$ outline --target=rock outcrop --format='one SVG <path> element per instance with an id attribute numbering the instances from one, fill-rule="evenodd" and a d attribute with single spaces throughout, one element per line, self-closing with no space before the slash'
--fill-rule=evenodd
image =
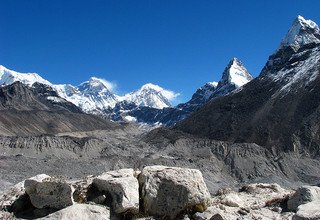
<path id="1" fill-rule="evenodd" d="M 29 195 L 31 202 L 33 206 L 40 209 L 43 208 L 61 209 L 73 204 L 72 195 L 73 191 L 72 187 L 68 183 L 61 179 L 47 176 L 42 179 L 29 179 L 24 182 L 25 192 Z"/>
<path id="2" fill-rule="evenodd" d="M 320 187 L 314 186 L 303 186 L 298 189 L 293 196 L 289 199 L 288 204 L 288 209 L 292 211 L 297 211 L 297 208 L 301 205 L 318 200 L 319 202 L 320 200 Z M 320 210 L 320 205 L 319 208 Z"/>
<path id="3" fill-rule="evenodd" d="M 166 216 L 172 219 L 176 219 L 177 215 L 186 210 L 204 211 L 209 204 L 210 199 L 210 195 L 207 188 L 200 171 L 195 169 L 177 168 L 161 166 L 150 166 L 144 168 L 139 176 L 139 182 L 141 190 L 141 196 L 144 212 L 157 216 Z"/>
<path id="4" fill-rule="evenodd" d="M 128 212 L 136 214 L 139 212 L 139 184 L 137 179 L 134 175 L 135 173 L 133 169 L 122 169 L 120 170 L 107 172 L 93 179 L 93 186 L 97 188 L 100 192 L 106 195 L 106 196 L 111 195 L 112 199 L 112 206 L 113 210 L 117 213 L 123 213 Z"/>
<path id="5" fill-rule="evenodd" d="M 210 200 L 210 195 L 199 170 L 181 168 L 175 167 L 153 166 L 149 166 L 144 168 L 142 172 L 131 169 L 124 169 L 106 172 L 98 176 L 89 176 L 79 181 L 64 182 L 61 177 L 51 177 L 47 175 L 39 175 L 24 181 L 1 197 L 2 211 L 9 210 L 20 217 L 37 218 L 45 216 L 49 219 L 109 219 L 109 215 L 121 219 L 130 216 L 140 215 L 175 218 L 181 213 L 189 213 L 193 211 L 204 211 L 209 204 Z M 25 198 L 19 201 L 19 209 L 13 209 L 17 200 L 21 197 Z M 141 201 L 143 205 L 143 210 L 139 209 L 139 202 Z M 139 185 L 141 189 L 141 194 L 139 194 Z M 22 210 L 26 206 L 29 210 Z M 96 206 L 100 204 L 103 206 Z"/>
<path id="6" fill-rule="evenodd" d="M 71 220 L 91 220 L 89 219 L 96 220 L 110 220 L 110 210 L 105 207 L 97 205 L 87 204 L 75 204 L 71 206 L 70 206 L 59 211 L 53 213 L 45 217 L 39 219 L 54 220 L 58 220 L 56 219 L 64 220 L 62 219 Z"/>
<path id="7" fill-rule="evenodd" d="M 159 166 L 145 166 L 141 172 L 130 169 L 124 169 L 106 172 L 98 176 L 89 176 L 77 181 L 64 181 L 60 178 L 42 174 L 21 182 L 0 196 L 0 219 L 62 219 L 74 220 L 91 219 L 97 220 L 122 219 L 138 219 L 142 220 L 159 219 L 202 220 L 224 220 L 235 219 L 239 220 L 268 219 L 316 220 L 320 218 L 320 199 L 318 194 L 320 187 L 316 186 L 304 186 L 295 191 L 285 189 L 276 184 L 254 184 L 244 185 L 237 190 L 229 188 L 223 188 L 217 191 L 216 195 L 212 196 L 209 193 L 200 171 L 193 169 Z M 287 209 L 294 207 L 294 212 Z"/>
<path id="8" fill-rule="evenodd" d="M 40 174 L 18 183 L 12 187 L 2 195 L 0 193 L 0 207 L 3 209 L 7 210 L 11 210 L 14 212 L 18 211 L 24 208 L 18 203 L 19 199 L 23 198 L 26 192 L 25 187 L 25 182 L 28 181 L 39 181 L 39 182 L 46 178 L 51 177 L 45 174 Z"/>
<path id="9" fill-rule="evenodd" d="M 297 213 L 293 216 L 293 220 L 316 220 L 320 219 L 320 200 L 315 200 L 317 201 L 310 202 L 299 206 L 297 210 Z"/>
<path id="10" fill-rule="evenodd" d="M 287 219 L 293 216 L 293 212 L 284 212 L 281 210 L 285 209 L 286 202 L 293 191 L 284 189 L 277 184 L 251 184 L 242 186 L 238 191 L 233 191 L 230 189 L 222 189 L 218 191 L 217 195 L 212 198 L 212 206 L 210 207 L 202 213 L 197 213 L 192 217 L 197 220 L 214 219 L 243 219 Z"/>

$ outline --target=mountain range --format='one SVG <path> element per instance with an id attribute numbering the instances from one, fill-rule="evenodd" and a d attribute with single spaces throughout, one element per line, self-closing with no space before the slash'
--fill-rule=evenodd
<path id="1" fill-rule="evenodd" d="M 241 192 L 246 194 L 250 191 L 256 193 L 248 183 L 257 183 L 261 189 L 268 190 L 266 205 L 268 212 L 261 218 L 266 219 L 274 218 L 278 213 L 286 214 L 288 208 L 286 204 L 291 195 L 270 200 L 270 195 L 280 189 L 278 185 L 294 188 L 307 184 L 320 187 L 320 30 L 316 23 L 298 16 L 277 49 L 268 59 L 260 74 L 254 80 L 239 59 L 233 57 L 226 67 L 219 82 L 208 82 L 196 91 L 188 102 L 171 107 L 169 100 L 175 94 L 156 85 L 146 84 L 136 91 L 120 96 L 113 93 L 107 81 L 93 77 L 78 86 L 66 85 L 55 85 L 42 78 L 37 74 L 22 74 L 0 66 L 0 148 L 0 191 L 15 183 L 38 173 L 46 173 L 52 176 L 65 175 L 75 183 L 75 179 L 88 175 L 99 175 L 107 170 L 113 170 L 131 167 L 138 171 L 149 165 L 160 165 L 200 169 L 211 195 L 230 196 L 231 206 L 238 200 L 231 188 L 242 185 Z M 261 202 L 254 200 L 254 205 L 244 214 L 239 204 L 232 212 L 240 219 L 246 218 L 261 208 Z M 75 196 L 90 195 L 95 202 L 110 203 L 108 196 L 102 198 L 80 188 Z M 304 198 L 313 196 L 310 190 L 298 194 Z M 216 206 L 214 210 L 224 211 L 228 208 L 225 201 L 223 206 Z M 179 191 L 179 195 L 189 196 L 183 186 Z M 310 213 L 318 213 L 319 207 L 317 202 Z M 144 124 L 166 125 L 154 128 Z M 266 182 L 278 183 L 266 188 Z M 281 204 L 281 209 L 275 209 L 274 203 Z M 167 179 L 161 187 L 165 187 L 171 181 Z M 91 181 L 93 176 L 87 176 L 87 182 Z M 138 123 L 129 123 L 123 121 L 132 121 Z M 127 219 L 125 215 L 118 219 Z M 30 197 L 23 197 L 26 202 Z M 171 191 L 163 190 L 166 194 Z M 319 219 L 306 217 L 305 219 Z"/>
<path id="2" fill-rule="evenodd" d="M 172 126 L 180 131 L 207 138 L 224 141 L 254 143 L 273 149 L 277 149 L 315 155 L 319 155 L 320 129 L 317 122 L 320 118 L 319 101 L 319 88 L 320 31 L 316 23 L 298 16 L 294 21 L 288 32 L 274 53 L 269 58 L 265 66 L 258 77 L 254 79 L 238 59 L 234 57 L 226 67 L 219 82 L 209 82 L 197 90 L 189 101 L 172 107 L 169 100 L 175 94 L 156 85 L 150 83 L 142 86 L 139 90 L 120 96 L 111 92 L 111 85 L 107 81 L 93 77 L 78 86 L 53 84 L 34 73 L 19 73 L 0 66 L 0 75 L 2 108 L 8 116 L 3 121 L 4 134 L 12 131 L 5 124 L 14 124 L 17 120 L 9 110 L 50 112 L 61 111 L 70 114 L 81 114 L 84 118 L 85 113 L 94 114 L 115 121 L 132 121 L 142 123 Z M 20 129 L 20 133 L 24 134 L 23 129 Z M 72 127 L 71 124 L 64 127 Z M 11 116 L 13 123 L 9 120 Z M 108 119 L 102 122 L 107 123 Z M 58 123 L 54 119 L 50 120 Z M 43 122 L 42 127 L 46 126 Z"/>
<path id="3" fill-rule="evenodd" d="M 69 84 L 53 84 L 43 78 L 35 73 L 20 73 L 9 69 L 3 66 L 0 66 L 0 85 L 9 85 L 14 82 L 19 81 L 26 85 L 31 86 L 36 82 L 47 85 L 53 88 L 60 96 L 68 101 L 73 103 L 79 107 L 85 112 L 90 113 L 100 113 L 109 108 L 113 108 L 116 103 L 123 101 L 132 102 L 139 106 L 146 106 L 154 108 L 162 108 L 171 106 L 169 100 L 173 94 L 172 92 L 150 83 L 143 85 L 139 90 L 127 94 L 123 96 L 119 96 L 111 92 L 111 84 L 105 80 L 94 77 L 91 77 L 89 80 L 82 83 L 78 86 L 74 86 Z"/>
<path id="4" fill-rule="evenodd" d="M 132 121 L 141 123 L 154 124 L 172 125 L 185 118 L 208 101 L 216 97 L 225 95 L 239 88 L 251 80 L 252 77 L 243 65 L 237 58 L 233 58 L 225 69 L 219 82 L 209 82 L 197 90 L 192 97 L 190 101 L 180 104 L 175 107 L 171 106 L 170 100 L 176 95 L 174 93 L 159 86 L 150 83 L 143 85 L 140 89 L 122 96 L 117 95 L 112 92 L 110 83 L 105 80 L 94 77 L 92 77 L 87 81 L 82 83 L 78 86 L 74 86 L 69 84 L 53 84 L 46 80 L 36 73 L 20 73 L 9 69 L 0 65 L 0 83 L 2 86 L 9 85 L 18 81 L 30 87 L 35 83 L 43 84 L 52 88 L 61 99 L 51 100 L 58 102 L 63 102 L 67 101 L 72 103 L 86 113 L 99 115 L 114 121 Z"/>
<path id="5" fill-rule="evenodd" d="M 125 113 L 139 122 L 150 124 L 158 124 L 168 126 L 173 126 L 178 122 L 186 119 L 189 115 L 197 110 L 209 101 L 218 97 L 226 95 L 232 92 L 236 92 L 244 85 L 253 79 L 253 78 L 241 62 L 237 58 L 233 58 L 229 63 L 222 74 L 222 78 L 217 82 L 208 82 L 203 86 L 196 90 L 192 97 L 188 102 L 179 104 L 177 106 L 160 109 L 156 109 L 144 106 L 136 107 L 133 108 L 129 111 Z"/>
<path id="6" fill-rule="evenodd" d="M 233 58 L 226 67 L 219 82 L 209 82 L 197 90 L 189 101 L 172 107 L 169 100 L 173 97 L 174 93 L 151 83 L 144 85 L 139 89 L 123 96 L 119 96 L 111 92 L 111 85 L 107 81 L 93 77 L 77 86 L 73 86 L 68 84 L 54 85 L 37 74 L 33 73 L 19 73 L 0 66 L 0 82 L 2 86 L 8 86 L 17 81 L 34 90 L 35 85 L 42 85 L 55 92 L 55 96 L 39 94 L 57 106 L 68 102 L 73 109 L 77 108 L 84 113 L 95 114 L 114 121 L 132 121 L 142 123 L 172 126 L 185 132 L 215 139 L 242 142 L 253 142 L 261 145 L 272 146 L 276 145 L 286 149 L 297 150 L 302 145 L 306 145 L 311 149 L 318 143 L 317 134 L 317 124 L 313 121 L 318 118 L 317 107 L 317 84 L 319 72 L 319 51 L 320 37 L 319 28 L 316 23 L 298 16 L 293 23 L 288 32 L 274 53 L 269 58 L 260 75 L 255 80 L 237 58 Z M 317 143 L 310 142 L 310 138 Z"/>
<path id="7" fill-rule="evenodd" d="M 256 143 L 269 149 L 279 151 L 293 152 L 304 155 L 320 156 L 320 129 L 319 125 L 320 115 L 320 36 L 319 27 L 312 21 L 299 16 L 295 20 L 279 47 L 269 58 L 266 64 L 258 77 L 242 87 L 241 91 L 212 100 L 184 121 L 178 124 L 175 128 L 188 133 L 217 140 L 236 142 Z"/>

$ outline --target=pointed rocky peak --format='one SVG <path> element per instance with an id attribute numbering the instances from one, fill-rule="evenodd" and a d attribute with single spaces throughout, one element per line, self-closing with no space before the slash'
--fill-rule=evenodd
<path id="1" fill-rule="evenodd" d="M 123 101 L 124 100 L 135 103 L 138 106 L 145 106 L 160 109 L 164 108 L 169 107 L 171 106 L 170 101 L 171 100 L 177 96 L 178 94 L 175 93 L 171 91 L 165 89 L 157 85 L 155 85 L 151 83 L 144 84 L 141 88 L 134 92 L 128 94 L 123 97 Z"/>
<path id="2" fill-rule="evenodd" d="M 219 82 L 209 82 L 204 85 L 198 89 L 193 95 L 191 99 L 186 103 L 181 104 L 176 107 L 181 108 L 187 109 L 186 108 L 193 110 L 201 106 L 211 99 L 221 96 L 223 96 L 233 91 L 247 83 L 253 79 L 253 78 L 238 58 L 233 58 L 229 63 L 225 69 Z"/>
<path id="3" fill-rule="evenodd" d="M 313 21 L 311 20 L 307 20 L 301 16 L 299 15 L 294 21 L 292 24 L 285 37 L 282 41 L 278 50 L 285 47 L 290 46 L 296 50 L 298 50 L 301 46 L 314 43 L 319 45 L 320 41 L 320 33 L 318 25 Z"/>
<path id="4" fill-rule="evenodd" d="M 222 77 L 218 84 L 217 89 L 223 86 L 230 84 L 234 85 L 237 89 L 238 88 L 242 86 L 252 80 L 253 78 L 238 58 L 233 58 L 225 69 L 222 75 Z"/>
<path id="5" fill-rule="evenodd" d="M 222 77 L 214 91 L 212 93 L 208 100 L 210 100 L 214 98 L 226 95 L 241 87 L 252 80 L 253 78 L 238 58 L 233 58 L 229 63 L 225 69 L 222 75 Z"/>

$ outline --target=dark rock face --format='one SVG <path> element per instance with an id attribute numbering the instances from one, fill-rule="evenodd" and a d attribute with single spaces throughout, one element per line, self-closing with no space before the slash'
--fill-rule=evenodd
<path id="1" fill-rule="evenodd" d="M 46 85 L 38 83 L 33 84 L 32 88 L 28 87 L 20 82 L 16 82 L 12 84 L 4 87 L 0 87 L 0 110 L 5 110 L 12 109 L 20 111 L 21 110 L 48 110 L 57 111 L 62 110 L 75 113 L 83 113 L 80 109 L 71 103 L 64 100 L 60 98 L 56 92 L 50 87 Z"/>
<path id="2" fill-rule="evenodd" d="M 51 87 L 42 84 L 36 83 L 31 88 L 19 82 L 16 82 L 11 85 L 0 88 L 0 134 L 6 136 L 19 135 L 23 136 L 28 135 L 53 134 L 62 132 L 79 131 L 84 131 L 100 129 L 109 129 L 119 126 L 109 122 L 108 122 L 96 116 L 85 114 L 77 107 L 71 103 L 59 97 L 56 92 L 51 89 Z"/>
<path id="3" fill-rule="evenodd" d="M 149 124 L 160 123 L 164 125 L 169 126 L 173 125 L 179 121 L 184 119 L 192 112 L 183 109 L 171 108 L 157 109 L 146 107 L 140 107 L 132 110 L 129 114 L 131 116 L 137 118 L 138 122 L 147 123 Z"/>
<path id="4" fill-rule="evenodd" d="M 176 107 L 181 108 L 178 106 L 184 107 L 185 105 L 189 105 L 200 106 L 206 103 L 210 97 L 212 93 L 216 90 L 217 87 L 218 86 L 212 83 L 206 83 L 205 85 L 198 89 L 197 90 L 193 95 L 191 99 L 191 100 L 186 103 L 181 104 Z"/>
<path id="5" fill-rule="evenodd" d="M 237 93 L 214 99 L 186 120 L 175 127 L 178 129 L 190 133 L 218 140 L 225 140 L 235 142 L 253 142 L 266 147 L 284 151 L 292 151 L 314 156 L 320 155 L 319 121 L 320 117 L 319 109 L 320 99 L 320 46 L 317 44 L 309 44 L 301 47 L 295 52 L 290 46 L 282 48 L 270 57 L 260 76 L 244 86 L 242 90 Z"/>

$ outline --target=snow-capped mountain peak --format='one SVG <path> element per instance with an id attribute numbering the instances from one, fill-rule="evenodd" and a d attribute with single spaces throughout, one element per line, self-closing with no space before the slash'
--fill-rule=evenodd
<path id="1" fill-rule="evenodd" d="M 79 85 L 79 88 L 83 88 L 81 87 L 88 88 L 94 88 L 100 90 L 106 89 L 110 91 L 112 90 L 114 86 L 109 82 L 103 79 L 102 79 L 95 77 L 91 77 L 89 80 L 84 82 Z"/>
<path id="2" fill-rule="evenodd" d="M 157 85 L 150 83 L 148 83 L 144 85 L 139 89 L 142 90 L 148 90 L 152 89 L 150 90 L 160 91 L 164 90 L 163 88 Z"/>
<path id="3" fill-rule="evenodd" d="M 252 80 L 253 78 L 249 73 L 242 63 L 241 63 L 239 59 L 235 58 L 233 58 L 229 63 L 223 73 L 222 78 L 219 82 L 218 87 L 221 87 L 222 85 L 231 84 L 235 85 L 236 88 L 238 88 L 242 86 Z"/>
<path id="4" fill-rule="evenodd" d="M 299 15 L 294 21 L 292 25 L 287 33 L 285 37 L 282 41 L 279 48 L 280 49 L 284 47 L 290 46 L 296 50 L 298 50 L 301 46 L 306 45 L 312 43 L 316 43 L 316 44 L 320 43 L 320 33 L 318 25 L 313 21 L 311 20 L 307 20 L 301 16 Z"/>
<path id="5" fill-rule="evenodd" d="M 31 86 L 36 82 L 42 83 L 43 84 L 50 85 L 52 84 L 48 81 L 42 78 L 42 77 L 35 73 L 20 73 L 9 69 L 1 65 L 0 66 L 0 85 L 8 85 L 13 83 L 17 81 L 19 81 L 26 85 Z"/>
<path id="6" fill-rule="evenodd" d="M 252 80 L 253 78 L 238 58 L 233 58 L 229 63 L 225 69 L 219 82 L 216 88 L 213 92 L 209 99 L 225 95 L 241 87 Z"/>
<path id="7" fill-rule="evenodd" d="M 311 20 L 307 20 L 303 17 L 300 15 L 298 15 L 296 19 L 302 26 L 308 26 L 308 27 L 313 29 L 314 28 L 319 29 L 318 25 L 313 21 Z"/>
<path id="8" fill-rule="evenodd" d="M 151 83 L 144 84 L 141 88 L 134 92 L 125 95 L 122 99 L 131 102 L 135 103 L 138 106 L 146 106 L 159 109 L 165 108 L 171 106 L 170 101 L 178 95 L 173 92 L 169 90 L 167 90 L 157 85 L 155 85 Z"/>
<path id="9" fill-rule="evenodd" d="M 111 83 L 103 79 L 95 77 L 91 77 L 89 80 L 82 83 L 77 87 L 72 87 L 68 86 L 63 88 L 67 89 L 60 94 L 63 96 L 69 92 L 69 96 L 65 97 L 68 101 L 72 102 L 81 107 L 84 111 L 89 112 L 99 112 L 104 110 L 110 107 L 114 107 L 118 101 L 118 97 L 110 91 L 113 87 Z"/>

